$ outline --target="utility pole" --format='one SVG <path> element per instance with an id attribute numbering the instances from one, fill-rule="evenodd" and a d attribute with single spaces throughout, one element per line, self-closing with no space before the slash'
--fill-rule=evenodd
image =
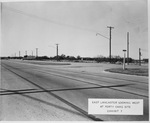
<path id="1" fill-rule="evenodd" d="M 123 65 L 123 70 L 125 70 L 125 62 L 126 54 L 126 50 L 123 50 L 124 54 Z"/>
<path id="2" fill-rule="evenodd" d="M 111 30 L 115 28 L 114 27 L 108 26 L 106 27 L 110 29 L 110 38 L 109 39 L 110 41 L 109 44 L 110 42 L 109 47 L 109 60 L 111 64 Z"/>
<path id="3" fill-rule="evenodd" d="M 36 57 L 38 57 L 38 48 L 36 48 Z"/>
<path id="4" fill-rule="evenodd" d="M 20 56 L 20 50 L 19 52 L 19 58 Z"/>
<path id="5" fill-rule="evenodd" d="M 129 66 L 129 32 L 127 32 L 127 63 Z"/>
<path id="6" fill-rule="evenodd" d="M 58 59 L 58 45 L 60 44 L 56 44 L 56 51 L 57 61 Z"/>
<path id="7" fill-rule="evenodd" d="M 32 52 L 32 58 L 33 56 L 33 50 Z"/>
<path id="8" fill-rule="evenodd" d="M 141 49 L 139 47 L 139 66 L 141 66 Z"/>
<path id="9" fill-rule="evenodd" d="M 25 55 L 27 56 L 27 51 L 25 51 Z"/>

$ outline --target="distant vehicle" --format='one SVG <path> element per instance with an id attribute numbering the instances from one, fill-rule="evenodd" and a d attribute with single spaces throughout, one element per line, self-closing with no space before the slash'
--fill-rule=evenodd
<path id="1" fill-rule="evenodd" d="M 122 62 L 121 61 L 117 61 L 116 64 L 122 64 Z"/>

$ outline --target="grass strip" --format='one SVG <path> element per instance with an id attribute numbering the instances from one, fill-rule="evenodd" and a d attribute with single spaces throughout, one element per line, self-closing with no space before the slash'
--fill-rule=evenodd
<path id="1" fill-rule="evenodd" d="M 121 68 L 113 68 L 109 69 L 106 69 L 105 71 L 117 73 L 126 74 L 131 75 L 144 76 L 148 76 L 148 68 L 127 68 L 124 70 Z"/>

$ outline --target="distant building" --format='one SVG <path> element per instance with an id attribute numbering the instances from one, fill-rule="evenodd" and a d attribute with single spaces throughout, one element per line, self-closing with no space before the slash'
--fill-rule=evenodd
<path id="1" fill-rule="evenodd" d="M 24 59 L 22 60 L 33 60 L 37 58 L 34 56 L 26 56 L 22 58 Z"/>
<path id="2" fill-rule="evenodd" d="M 148 63 L 148 59 L 144 59 L 140 61 L 142 63 Z M 139 60 L 138 61 L 137 59 L 132 61 L 136 64 L 138 64 L 139 63 Z"/>

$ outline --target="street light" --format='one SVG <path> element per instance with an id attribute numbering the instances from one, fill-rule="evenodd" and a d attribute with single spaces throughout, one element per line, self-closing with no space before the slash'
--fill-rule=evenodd
<path id="1" fill-rule="evenodd" d="M 110 37 L 109 38 L 104 36 L 99 33 L 96 33 L 96 37 L 98 35 L 100 35 L 105 38 L 109 39 L 109 61 L 111 64 L 111 30 L 115 28 L 114 27 L 108 26 L 106 27 L 110 29 Z"/>
<path id="2" fill-rule="evenodd" d="M 126 50 L 123 50 L 124 54 L 123 65 L 123 70 L 125 70 L 125 60 L 126 54 Z"/>

